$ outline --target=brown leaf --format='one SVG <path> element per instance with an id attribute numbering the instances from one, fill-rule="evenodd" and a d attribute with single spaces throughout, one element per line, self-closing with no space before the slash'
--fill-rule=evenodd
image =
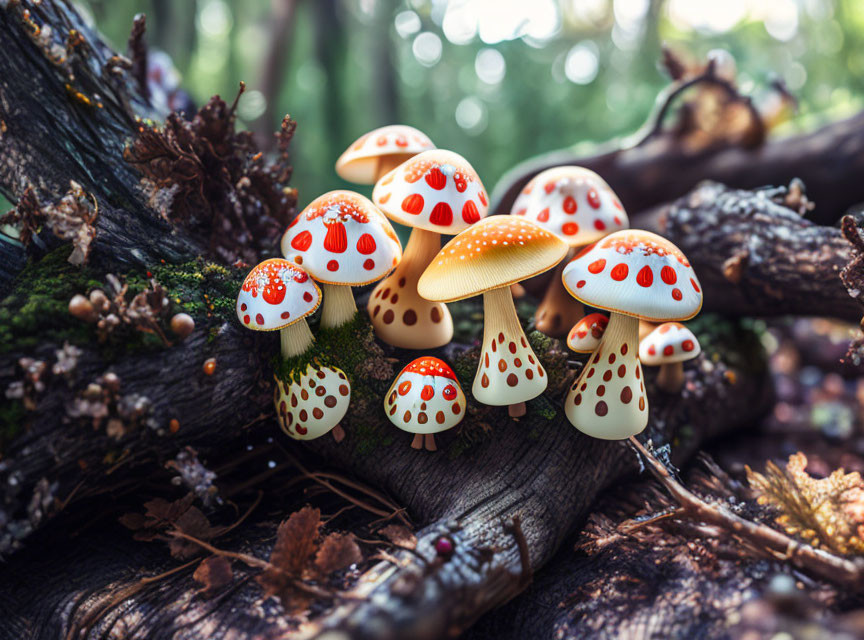
<path id="1" fill-rule="evenodd" d="M 381 534 L 397 546 L 408 549 L 415 549 L 417 545 L 417 539 L 413 532 L 405 526 L 396 524 L 391 524 L 381 529 L 379 532 Z"/>
<path id="2" fill-rule="evenodd" d="M 269 560 L 272 566 L 261 573 L 257 580 L 268 596 L 279 595 L 283 602 L 287 599 L 289 590 L 293 591 L 293 581 L 301 578 L 305 569 L 309 566 L 312 555 L 317 549 L 317 540 L 321 523 L 319 509 L 306 506 L 281 523 L 277 531 L 277 538 Z"/>
<path id="3" fill-rule="evenodd" d="M 201 592 L 210 595 L 231 582 L 233 578 L 233 573 L 230 561 L 226 558 L 222 556 L 211 556 L 200 563 L 193 575 L 193 579 L 202 585 Z"/>
<path id="4" fill-rule="evenodd" d="M 325 538 L 318 551 L 315 558 L 315 566 L 321 575 L 325 576 L 345 568 L 353 564 L 360 563 L 363 559 L 362 554 L 352 534 L 346 534 L 332 533 Z"/>

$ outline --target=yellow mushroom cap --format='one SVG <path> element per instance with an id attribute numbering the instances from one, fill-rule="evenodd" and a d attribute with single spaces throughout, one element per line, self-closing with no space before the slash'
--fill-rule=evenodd
<path id="1" fill-rule="evenodd" d="M 561 261 L 568 250 L 568 245 L 552 233 L 529 221 L 512 216 L 493 216 L 481 220 L 462 232 L 445 245 L 432 261 L 418 281 L 418 293 L 428 300 L 444 302 L 459 300 L 512 284 L 549 270 Z"/>

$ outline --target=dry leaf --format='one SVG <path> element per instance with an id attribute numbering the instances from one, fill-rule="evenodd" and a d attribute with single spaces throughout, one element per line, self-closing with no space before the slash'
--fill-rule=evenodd
<path id="1" fill-rule="evenodd" d="M 405 526 L 396 524 L 391 524 L 378 531 L 391 542 L 400 547 L 408 549 L 415 549 L 417 545 L 417 539 L 413 532 Z"/>
<path id="2" fill-rule="evenodd" d="M 290 596 L 294 590 L 293 582 L 301 578 L 313 554 L 317 549 L 317 540 L 321 523 L 319 509 L 307 506 L 294 513 L 285 521 L 281 523 L 277 531 L 277 538 L 269 560 L 272 566 L 261 573 L 257 580 L 268 596 L 279 596 L 286 608 L 294 609 L 298 606 L 295 601 L 290 607 L 285 604 L 291 600 Z"/>
<path id="3" fill-rule="evenodd" d="M 200 563 L 193 575 L 193 579 L 202 585 L 201 592 L 207 595 L 211 595 L 216 591 L 230 583 L 233 578 L 233 573 L 230 561 L 226 558 L 222 556 L 211 556 Z"/>
<path id="4" fill-rule="evenodd" d="M 315 557 L 315 566 L 323 577 L 362 561 L 362 554 L 352 535 L 348 534 L 331 533 L 324 540 Z"/>

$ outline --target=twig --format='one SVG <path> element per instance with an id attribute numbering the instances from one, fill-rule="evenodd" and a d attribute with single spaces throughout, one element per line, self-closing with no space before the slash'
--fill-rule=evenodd
<path id="1" fill-rule="evenodd" d="M 811 547 L 767 526 L 750 521 L 730 512 L 722 504 L 711 504 L 691 492 L 675 479 L 658 459 L 634 436 L 629 439 L 631 444 L 647 461 L 649 470 L 663 485 L 680 506 L 679 515 L 716 526 L 777 558 L 790 561 L 796 566 L 830 582 L 842 584 L 857 591 L 864 589 L 864 563 L 858 560 L 848 560 L 827 552 Z"/>
<path id="2" fill-rule="evenodd" d="M 521 571 L 519 582 L 520 588 L 525 588 L 530 584 L 533 578 L 533 572 L 530 562 L 530 555 L 527 540 L 521 526 L 521 515 L 517 514 L 512 517 L 511 522 L 504 525 L 505 530 L 513 536 L 517 544 L 520 559 Z"/>

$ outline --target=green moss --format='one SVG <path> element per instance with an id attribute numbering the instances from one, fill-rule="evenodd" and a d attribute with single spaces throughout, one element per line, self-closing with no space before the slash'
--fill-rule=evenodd
<path id="1" fill-rule="evenodd" d="M 0 353 L 32 349 L 44 342 L 62 343 L 66 341 L 79 346 L 95 344 L 97 340 L 96 326 L 82 322 L 68 313 L 68 302 L 76 294 L 86 294 L 96 288 L 106 288 L 103 278 L 88 267 L 77 267 L 67 262 L 68 247 L 61 247 L 36 262 L 30 262 L 17 279 L 15 288 L 0 304 Z M 148 272 L 119 274 L 128 286 L 128 299 L 148 287 L 150 278 L 155 278 L 167 291 L 172 305 L 169 313 L 186 312 L 193 316 L 200 329 L 216 327 L 233 315 L 236 296 L 244 275 L 240 270 L 221 266 L 199 259 L 178 265 L 161 264 Z M 157 336 L 126 328 L 118 328 L 100 348 L 101 355 L 110 362 L 121 353 L 164 348 L 162 342 Z"/>
<path id="2" fill-rule="evenodd" d="M 394 441 L 393 431 L 395 427 L 388 429 L 387 425 L 363 423 L 363 424 L 352 426 L 352 441 L 356 443 L 353 451 L 360 456 L 368 456 L 380 448 L 392 445 Z"/>

